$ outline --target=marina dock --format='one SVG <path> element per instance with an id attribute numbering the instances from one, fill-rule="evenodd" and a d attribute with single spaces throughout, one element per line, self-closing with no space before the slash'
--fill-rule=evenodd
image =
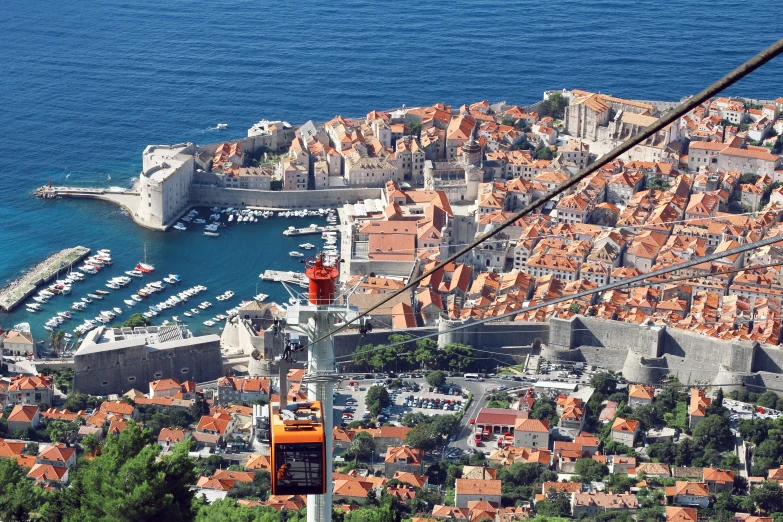
<path id="1" fill-rule="evenodd" d="M 326 231 L 332 231 L 336 232 L 340 230 L 335 226 L 330 225 L 326 226 L 307 227 L 298 229 L 294 228 L 290 228 L 282 232 L 287 236 L 292 236 L 307 235 L 320 234 Z"/>
<path id="2" fill-rule="evenodd" d="M 9 312 L 24 301 L 28 297 L 36 291 L 37 287 L 52 280 L 59 274 L 66 271 L 86 257 L 91 249 L 81 246 L 71 248 L 65 249 L 51 256 L 31 269 L 21 277 L 0 290 L 0 311 Z"/>
<path id="3" fill-rule="evenodd" d="M 309 284 L 309 282 L 305 274 L 296 272 L 288 271 L 265 270 L 259 277 L 265 281 L 283 282 L 286 283 L 299 285 L 300 287 L 307 288 Z"/>

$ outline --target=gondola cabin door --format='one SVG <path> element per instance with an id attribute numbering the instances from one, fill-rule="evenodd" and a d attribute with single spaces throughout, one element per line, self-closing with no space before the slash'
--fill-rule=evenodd
<path id="1" fill-rule="evenodd" d="M 270 405 L 272 484 L 272 495 L 315 495 L 324 494 L 326 490 L 325 464 L 326 444 L 323 421 L 323 413 L 320 401 L 288 403 L 281 411 L 277 402 Z"/>

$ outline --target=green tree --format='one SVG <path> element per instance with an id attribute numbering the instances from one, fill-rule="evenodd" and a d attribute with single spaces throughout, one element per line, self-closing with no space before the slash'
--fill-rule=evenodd
<path id="1" fill-rule="evenodd" d="M 143 316 L 139 313 L 135 313 L 130 316 L 127 320 L 122 323 L 122 326 L 131 328 L 148 326 L 152 322 Z"/>
<path id="2" fill-rule="evenodd" d="M 60 420 L 51 420 L 46 427 L 46 432 L 52 443 L 61 442 L 65 442 L 71 434 L 77 430 L 80 424 L 78 421 L 68 422 Z"/>
<path id="3" fill-rule="evenodd" d="M 405 443 L 411 447 L 420 449 L 426 452 L 431 451 L 440 446 L 442 442 L 442 436 L 438 433 L 434 423 L 425 423 L 413 427 L 406 436 Z"/>
<path id="4" fill-rule="evenodd" d="M 380 414 L 381 410 L 391 404 L 391 400 L 388 391 L 383 386 L 371 386 L 368 391 L 365 400 L 367 409 L 369 409 L 372 415 L 376 417 Z"/>
<path id="5" fill-rule="evenodd" d="M 63 342 L 65 338 L 65 331 L 61 330 L 52 330 L 49 337 L 50 343 L 55 352 L 60 352 Z"/>
<path id="6" fill-rule="evenodd" d="M 750 497 L 758 508 L 766 513 L 771 513 L 783 511 L 783 495 L 780 486 L 776 483 L 768 481 L 764 481 L 758 486 L 751 488 L 749 493 Z"/>
<path id="7" fill-rule="evenodd" d="M 547 517 L 569 517 L 571 512 L 570 497 L 563 492 L 559 492 L 551 495 L 545 500 L 536 503 L 536 514 Z"/>
<path id="8" fill-rule="evenodd" d="M 437 342 L 428 338 L 426 339 L 421 339 L 416 342 L 416 348 L 413 353 L 414 363 L 426 369 L 439 365 L 442 358 L 442 353 L 438 351 Z"/>
<path id="9" fill-rule="evenodd" d="M 715 398 L 712 403 L 712 405 L 716 406 L 718 408 L 723 408 L 724 397 L 724 393 L 722 389 L 723 388 L 718 388 Z"/>
<path id="10" fill-rule="evenodd" d="M 550 160 L 554 159 L 554 153 L 550 147 L 545 145 L 542 145 L 535 149 L 535 155 L 536 159 L 546 160 Z"/>
<path id="11" fill-rule="evenodd" d="M 271 476 L 269 472 L 265 470 L 259 470 L 255 475 L 252 481 L 248 482 L 236 482 L 227 496 L 234 498 L 244 498 L 258 500 L 267 500 L 269 491 L 271 487 Z"/>
<path id="12" fill-rule="evenodd" d="M 693 432 L 693 440 L 700 448 L 711 448 L 720 451 L 725 451 L 733 448 L 734 444 L 734 437 L 730 430 L 729 422 L 725 417 L 718 415 L 709 415 L 697 424 Z"/>
<path id="13" fill-rule="evenodd" d="M 557 417 L 556 405 L 553 400 L 547 397 L 538 397 L 534 402 L 529 416 L 534 419 L 554 421 Z"/>
<path id="14" fill-rule="evenodd" d="M 562 119 L 564 116 L 564 111 L 568 104 L 568 100 L 563 96 L 561 92 L 555 92 L 549 95 L 544 106 L 545 108 L 543 112 L 547 115 L 551 116 L 556 119 Z"/>
<path id="15" fill-rule="evenodd" d="M 590 458 L 581 458 L 576 461 L 575 472 L 581 482 L 601 482 L 605 476 L 609 474 L 608 466 Z"/>
<path id="16" fill-rule="evenodd" d="M 376 448 L 375 441 L 371 434 L 365 431 L 361 431 L 356 434 L 347 451 L 347 453 L 352 454 L 355 459 L 368 459 Z"/>
<path id="17" fill-rule="evenodd" d="M 617 380 L 615 376 L 605 372 L 599 372 L 601 373 L 596 373 L 591 377 L 590 386 L 594 388 L 596 392 L 600 393 L 603 395 L 611 395 L 616 389 Z"/>
<path id="18" fill-rule="evenodd" d="M 426 380 L 429 385 L 438 388 L 442 387 L 446 382 L 446 374 L 442 371 L 438 370 L 434 371 L 427 375 Z"/>
<path id="19" fill-rule="evenodd" d="M 421 131 L 422 129 L 422 124 L 418 122 L 412 122 L 408 125 L 409 129 L 409 134 L 418 137 L 416 138 L 420 138 Z"/>
<path id="20" fill-rule="evenodd" d="M 28 455 L 37 456 L 37 455 L 39 451 L 39 444 L 34 442 L 28 442 L 25 446 L 24 451 L 23 449 L 23 454 Z"/>
<path id="21" fill-rule="evenodd" d="M 449 343 L 444 346 L 443 352 L 449 366 L 452 371 L 461 371 L 469 366 L 473 359 L 474 355 L 472 346 L 456 343 Z"/>
<path id="22" fill-rule="evenodd" d="M 15 459 L 0 459 L 0 520 L 19 522 L 30 520 L 30 513 L 36 511 L 53 495 L 36 486 L 34 482 L 26 477 L 28 470 L 17 464 Z"/>
<path id="23" fill-rule="evenodd" d="M 93 433 L 91 433 L 84 437 L 81 442 L 81 446 L 84 448 L 86 454 L 93 454 L 96 449 L 99 445 L 99 443 L 97 439 Z"/>
<path id="24" fill-rule="evenodd" d="M 773 391 L 765 391 L 758 399 L 758 405 L 767 408 L 775 408 L 778 399 L 778 395 Z"/>

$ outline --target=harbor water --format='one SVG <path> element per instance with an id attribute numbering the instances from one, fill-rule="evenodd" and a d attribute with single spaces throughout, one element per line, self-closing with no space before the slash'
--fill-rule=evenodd
<path id="1" fill-rule="evenodd" d="M 222 229 L 220 238 L 205 237 L 197 225 L 184 232 L 155 232 L 136 227 L 122 209 L 98 201 L 36 201 L 31 192 L 49 180 L 58 185 L 129 187 L 141 168 L 141 152 L 147 144 L 192 141 L 206 143 L 245 135 L 247 128 L 260 119 L 285 119 L 294 124 L 341 115 L 360 116 L 371 110 L 443 102 L 458 105 L 485 99 L 523 104 L 539 101 L 545 88 L 579 88 L 639 99 L 675 100 L 696 92 L 777 38 L 772 32 L 737 29 L 758 11 L 763 12 L 767 28 L 783 27 L 783 12 L 760 0 L 741 3 L 716 0 L 705 11 L 703 2 L 584 2 L 569 0 L 549 5 L 527 1 L 367 3 L 350 0 L 336 4 L 297 4 L 235 0 L 173 0 L 163 3 L 98 0 L 91 2 L 37 3 L 9 0 L 0 23 L 0 54 L 9 65 L 0 77 L 0 147 L 4 152 L 0 176 L 0 287 L 56 251 L 77 245 L 111 249 L 115 265 L 75 286 L 72 296 L 52 299 L 44 312 L 31 316 L 22 308 L 0 317 L 3 328 L 29 319 L 39 340 L 46 318 L 135 265 L 147 244 L 148 260 L 156 266 L 155 281 L 172 272 L 183 276 L 182 288 L 202 283 L 209 288 L 201 302 L 232 289 L 237 297 L 212 309 L 222 312 L 254 294 L 256 288 L 282 302 L 288 297 L 278 283 L 261 283 L 257 275 L 267 269 L 290 270 L 302 267 L 288 252 L 305 239 L 281 235 L 286 226 L 307 226 L 314 218 L 269 220 Z M 783 63 L 778 59 L 731 89 L 730 93 L 766 99 L 779 97 Z M 128 298 L 132 285 L 91 306 L 90 317 Z M 149 300 L 157 303 L 172 293 L 169 289 Z M 201 326 L 205 313 L 189 323 Z M 181 315 L 179 306 L 164 315 Z M 228 123 L 227 130 L 217 130 L 217 123 Z"/>

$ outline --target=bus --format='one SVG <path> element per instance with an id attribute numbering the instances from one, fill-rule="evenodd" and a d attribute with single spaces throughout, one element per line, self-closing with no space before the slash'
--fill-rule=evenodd
<path id="1" fill-rule="evenodd" d="M 480 378 L 478 374 L 474 373 L 464 373 L 464 378 L 469 381 L 478 381 Z"/>

